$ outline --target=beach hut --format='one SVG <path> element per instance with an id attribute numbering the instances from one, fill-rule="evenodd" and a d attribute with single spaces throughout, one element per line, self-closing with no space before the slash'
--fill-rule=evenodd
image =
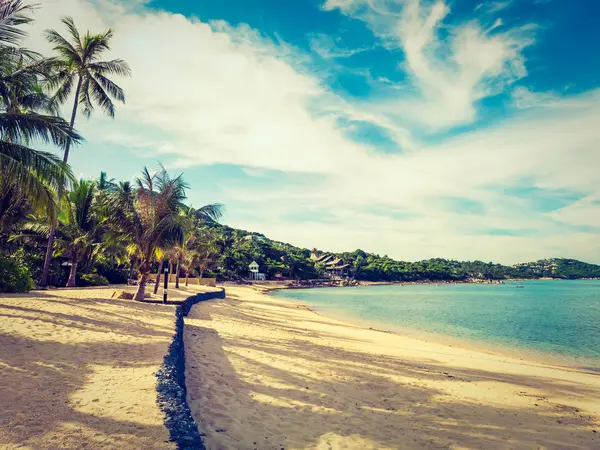
<path id="1" fill-rule="evenodd" d="M 257 262 L 255 261 L 253 261 L 249 266 L 250 279 L 254 280 L 258 280 L 259 278 L 259 266 Z"/>

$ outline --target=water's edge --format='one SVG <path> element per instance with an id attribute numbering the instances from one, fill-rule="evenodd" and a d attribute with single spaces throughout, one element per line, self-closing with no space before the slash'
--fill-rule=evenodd
<path id="1" fill-rule="evenodd" d="M 456 346 L 489 354 L 494 354 L 515 359 L 526 360 L 533 363 L 556 366 L 566 369 L 596 374 L 600 373 L 600 359 L 594 359 L 592 363 L 587 362 L 583 363 L 581 358 L 576 356 L 523 345 L 512 345 L 506 341 L 461 336 L 392 324 L 371 318 L 366 319 L 353 314 L 351 310 L 340 311 L 340 309 L 322 308 L 318 305 L 311 303 L 310 299 L 289 297 L 291 293 L 297 294 L 303 291 L 310 291 L 323 290 L 318 288 L 294 289 L 274 288 L 267 290 L 265 294 L 297 304 L 301 304 L 316 314 L 320 315 L 352 325 L 411 338 L 427 342 L 433 342 L 444 345 Z M 339 287 L 333 288 L 337 291 L 344 290 L 355 291 L 358 287 Z M 376 289 L 387 285 L 363 286 Z"/>

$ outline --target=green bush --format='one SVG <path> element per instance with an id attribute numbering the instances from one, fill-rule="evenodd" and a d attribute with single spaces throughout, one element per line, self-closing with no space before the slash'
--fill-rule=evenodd
<path id="1" fill-rule="evenodd" d="M 105 286 L 110 284 L 107 278 L 101 275 L 93 273 L 95 274 L 82 274 L 78 281 L 78 286 L 84 287 L 95 286 Z"/>
<path id="2" fill-rule="evenodd" d="M 30 272 L 28 268 L 17 260 L 0 255 L 0 292 L 7 292 L 11 293 L 18 292 L 26 292 L 34 288 L 34 283 Z"/>

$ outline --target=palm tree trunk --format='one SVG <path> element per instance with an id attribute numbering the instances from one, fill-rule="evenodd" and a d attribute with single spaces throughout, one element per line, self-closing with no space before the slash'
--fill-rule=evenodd
<path id="1" fill-rule="evenodd" d="M 129 274 L 128 278 L 130 279 L 134 279 L 133 278 L 135 270 L 135 266 L 134 262 L 137 262 L 137 259 L 132 259 L 130 262 Z"/>
<path id="2" fill-rule="evenodd" d="M 140 301 L 144 300 L 146 284 L 147 284 L 147 281 L 149 274 L 146 272 L 142 273 L 141 274 L 140 281 L 139 281 L 137 290 L 134 297 L 134 300 Z"/>
<path id="3" fill-rule="evenodd" d="M 188 287 L 189 271 L 186 271 L 185 278 L 185 286 Z"/>
<path id="4" fill-rule="evenodd" d="M 55 234 L 55 226 L 53 222 L 52 222 L 45 256 L 43 269 L 42 272 L 39 284 L 39 286 L 43 288 L 47 287 L 48 283 L 48 278 L 49 272 L 52 256 L 53 250 L 53 246 Z"/>
<path id="5" fill-rule="evenodd" d="M 73 131 L 77 113 L 77 109 L 79 104 L 79 97 L 82 85 L 82 79 L 80 75 L 78 78 L 78 82 L 75 94 L 74 102 L 71 119 L 70 124 L 70 131 Z M 68 162 L 69 153 L 71 144 L 71 140 L 68 139 L 63 158 L 63 162 L 66 163 Z"/>
<path id="6" fill-rule="evenodd" d="M 159 287 L 160 283 L 160 279 L 163 268 L 164 261 L 162 259 L 159 264 L 158 271 L 157 276 L 156 274 L 155 284 L 153 292 L 155 294 L 157 294 Z"/>
<path id="7" fill-rule="evenodd" d="M 71 266 L 69 278 L 66 287 L 76 287 L 76 276 L 78 263 L 74 261 L 72 261 Z"/>
<path id="8" fill-rule="evenodd" d="M 42 273 L 40 281 L 40 287 L 46 287 L 52 257 L 53 247 L 55 236 L 55 229 L 57 225 L 52 222 L 51 227 Z M 83 79 L 79 77 L 75 96 L 73 109 L 70 124 L 70 131 L 73 131 L 77 113 L 78 102 Z M 62 162 L 67 163 L 71 144 L 70 138 L 67 142 Z M 58 193 L 59 201 L 63 193 L 59 191 Z"/>
<path id="9" fill-rule="evenodd" d="M 180 262 L 181 258 L 178 258 L 177 260 L 176 269 L 175 288 L 178 289 L 179 289 L 179 276 Z"/>

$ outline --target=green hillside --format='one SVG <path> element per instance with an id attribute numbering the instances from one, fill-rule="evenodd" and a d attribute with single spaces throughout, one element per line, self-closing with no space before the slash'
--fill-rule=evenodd
<path id="1" fill-rule="evenodd" d="M 371 281 L 394 281 L 445 280 L 462 281 L 470 279 L 502 280 L 509 278 L 521 278 L 530 279 L 543 277 L 565 279 L 600 278 L 600 266 L 571 259 L 563 259 L 557 258 L 508 266 L 480 261 L 460 261 L 437 258 L 414 262 L 398 261 L 386 256 L 382 256 L 358 250 L 352 252 L 336 253 L 332 255 L 343 260 L 344 264 L 348 264 L 348 274 L 360 280 Z M 248 274 L 248 265 L 253 261 L 258 262 L 262 271 L 271 279 L 280 276 L 287 278 L 311 279 L 324 276 L 323 267 L 310 260 L 311 250 L 299 248 L 286 243 L 274 241 L 258 233 L 253 233 L 217 224 L 207 226 L 219 251 L 213 266 L 213 273 L 220 278 L 227 279 L 245 278 Z M 322 249 L 319 254 L 326 253 L 326 249 Z"/>

